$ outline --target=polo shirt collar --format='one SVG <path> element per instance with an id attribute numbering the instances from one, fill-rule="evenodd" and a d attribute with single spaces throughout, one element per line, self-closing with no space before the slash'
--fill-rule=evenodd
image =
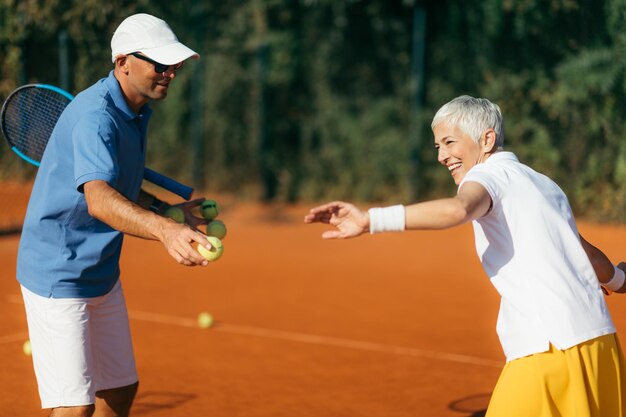
<path id="1" fill-rule="evenodd" d="M 138 114 L 133 111 L 127 103 L 121 90 L 120 84 L 114 75 L 114 71 L 112 69 L 105 80 L 105 84 L 112 98 L 115 105 L 121 112 L 126 120 L 131 120 L 140 117 L 144 118 L 150 116 L 152 112 L 148 104 L 142 106 Z"/>
<path id="2" fill-rule="evenodd" d="M 519 161 L 515 154 L 511 152 L 507 151 L 497 151 L 484 161 L 485 164 L 489 163 L 493 163 L 499 161 L 503 161 L 507 160 L 516 162 L 520 162 Z"/>

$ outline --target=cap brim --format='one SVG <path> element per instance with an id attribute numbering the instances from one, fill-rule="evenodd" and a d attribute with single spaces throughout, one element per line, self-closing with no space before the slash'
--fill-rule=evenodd
<path id="1" fill-rule="evenodd" d="M 191 49 L 181 43 L 178 42 L 156 48 L 144 48 L 137 51 L 142 53 L 153 60 L 166 65 L 173 65 L 190 58 L 197 59 L 201 56 Z"/>

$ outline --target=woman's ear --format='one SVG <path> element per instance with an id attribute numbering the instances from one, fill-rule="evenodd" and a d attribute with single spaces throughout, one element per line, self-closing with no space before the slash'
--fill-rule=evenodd
<path id="1" fill-rule="evenodd" d="M 497 147 L 496 146 L 496 142 L 497 136 L 495 130 L 490 128 L 483 133 L 483 137 L 481 139 L 481 144 L 485 153 L 491 153 L 495 151 Z"/>

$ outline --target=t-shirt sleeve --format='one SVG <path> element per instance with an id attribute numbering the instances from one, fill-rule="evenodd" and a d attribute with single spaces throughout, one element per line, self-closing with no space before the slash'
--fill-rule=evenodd
<path id="1" fill-rule="evenodd" d="M 105 113 L 93 112 L 86 115 L 79 120 L 72 131 L 72 138 L 75 164 L 74 169 L 75 184 L 80 193 L 84 184 L 89 181 L 98 180 L 103 180 L 112 185 L 116 182 L 118 172 L 116 129 L 113 120 Z"/>
<path id="2" fill-rule="evenodd" d="M 489 170 L 487 166 L 483 165 L 478 165 L 474 167 L 466 174 L 458 188 L 458 192 L 463 186 L 465 184 L 469 182 L 476 182 L 483 186 L 490 196 L 494 205 L 498 204 L 502 200 L 503 186 L 502 181 L 499 180 L 496 174 L 493 170 Z"/>

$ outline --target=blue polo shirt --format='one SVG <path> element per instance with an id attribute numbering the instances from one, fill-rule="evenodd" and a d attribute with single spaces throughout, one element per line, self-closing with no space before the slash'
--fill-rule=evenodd
<path id="1" fill-rule="evenodd" d="M 83 192 L 83 184 L 95 180 L 105 181 L 128 199 L 136 201 L 139 195 L 144 169 L 146 142 L 146 130 L 151 111 L 147 105 L 143 106 L 139 114 L 134 113 L 125 101 L 119 84 L 112 71 L 107 78 L 102 79 L 76 96 L 61 115 L 47 145 L 36 178 L 27 210 L 19 247 L 17 262 L 17 280 L 29 290 L 44 297 L 64 298 L 101 296 L 110 291 L 119 278 L 119 259 L 124 235 L 90 215 Z"/>

